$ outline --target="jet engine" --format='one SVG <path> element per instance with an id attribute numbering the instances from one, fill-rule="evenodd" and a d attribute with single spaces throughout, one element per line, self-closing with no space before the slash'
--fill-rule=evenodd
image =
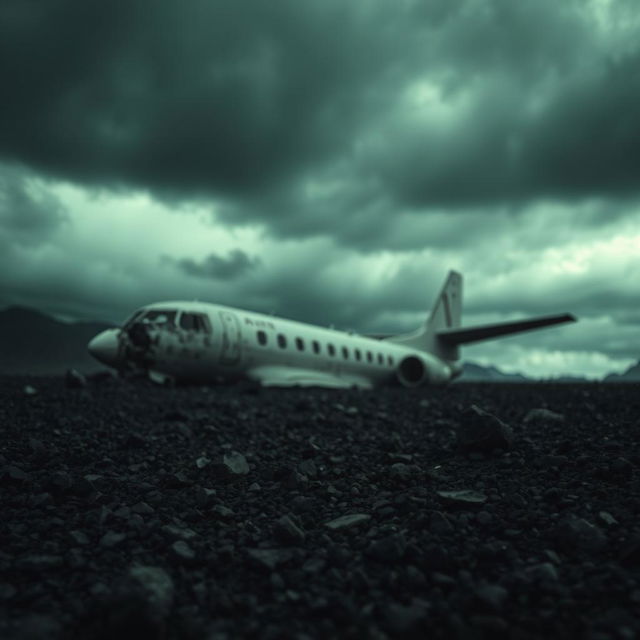
<path id="1" fill-rule="evenodd" d="M 427 384 L 447 383 L 452 377 L 452 372 L 450 367 L 446 364 L 427 354 L 423 354 L 416 354 L 407 356 L 401 360 L 397 368 L 396 373 L 397 379 L 403 386 L 411 388 Z"/>

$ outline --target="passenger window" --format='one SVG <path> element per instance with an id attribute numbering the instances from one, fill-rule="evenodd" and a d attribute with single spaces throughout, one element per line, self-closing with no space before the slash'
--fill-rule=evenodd
<path id="1" fill-rule="evenodd" d="M 361 360 L 361 353 L 359 349 L 355 349 L 354 351 L 355 357 L 356 360 L 359 361 Z"/>
<path id="2" fill-rule="evenodd" d="M 287 342 L 286 337 L 282 334 L 278 334 L 277 338 L 278 346 L 283 349 L 287 347 Z"/>
<path id="3" fill-rule="evenodd" d="M 329 356 L 334 356 L 335 354 L 335 348 L 332 344 L 328 344 L 327 348 Z"/>
<path id="4" fill-rule="evenodd" d="M 196 329 L 196 319 L 194 315 L 190 313 L 181 313 L 180 320 L 179 324 L 181 329 L 188 330 L 192 330 Z"/>
<path id="5" fill-rule="evenodd" d="M 320 345 L 318 341 L 314 340 L 315 341 L 312 341 L 313 352 L 316 354 L 319 354 L 320 352 Z"/>
<path id="6" fill-rule="evenodd" d="M 344 359 L 348 359 L 349 357 L 349 352 L 347 347 L 342 347 L 342 354 Z"/>
<path id="7" fill-rule="evenodd" d="M 304 343 L 302 339 L 298 337 L 295 340 L 296 346 L 299 351 L 304 351 Z"/>
<path id="8" fill-rule="evenodd" d="M 367 360 L 370 364 L 373 360 L 373 357 L 371 352 L 369 351 L 367 351 Z"/>
<path id="9" fill-rule="evenodd" d="M 379 353 L 377 358 L 378 362 L 378 364 L 382 365 L 384 364 L 384 360 L 383 355 Z"/>
<path id="10" fill-rule="evenodd" d="M 195 327 L 196 331 L 207 333 L 211 333 L 210 323 L 206 315 L 200 314 L 194 314 Z"/>
<path id="11" fill-rule="evenodd" d="M 389 366 L 394 366 L 394 361 L 392 356 L 388 356 L 387 361 Z"/>
<path id="12" fill-rule="evenodd" d="M 267 343 L 267 335 L 265 331 L 261 330 L 257 331 L 257 339 L 258 343 L 262 346 L 265 346 Z"/>

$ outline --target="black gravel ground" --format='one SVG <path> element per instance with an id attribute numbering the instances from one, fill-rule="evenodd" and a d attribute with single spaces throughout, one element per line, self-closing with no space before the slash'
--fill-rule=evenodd
<path id="1" fill-rule="evenodd" d="M 68 388 L 63 378 L 0 378 L 2 440 L 0 458 L 0 638 L 296 638 L 367 637 L 632 639 L 640 636 L 640 447 L 638 443 L 640 392 L 638 385 L 454 385 L 445 389 L 358 391 L 259 390 L 249 386 L 163 389 L 144 382 L 94 381 L 82 388 Z"/>

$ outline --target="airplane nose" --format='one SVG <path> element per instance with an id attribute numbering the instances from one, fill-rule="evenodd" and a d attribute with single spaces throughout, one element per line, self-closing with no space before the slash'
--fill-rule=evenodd
<path id="1" fill-rule="evenodd" d="M 110 329 L 100 333 L 91 340 L 88 345 L 88 351 L 94 358 L 106 365 L 111 366 L 115 366 L 118 361 L 118 354 L 119 346 L 118 339 L 119 329 Z"/>

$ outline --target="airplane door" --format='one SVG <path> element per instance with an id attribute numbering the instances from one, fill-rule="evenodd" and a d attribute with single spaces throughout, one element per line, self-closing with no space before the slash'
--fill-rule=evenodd
<path id="1" fill-rule="evenodd" d="M 227 365 L 233 365 L 238 364 L 241 358 L 241 337 L 240 324 L 237 317 L 234 313 L 227 311 L 220 311 L 221 324 L 222 328 L 222 345 L 220 355 L 220 363 Z"/>

